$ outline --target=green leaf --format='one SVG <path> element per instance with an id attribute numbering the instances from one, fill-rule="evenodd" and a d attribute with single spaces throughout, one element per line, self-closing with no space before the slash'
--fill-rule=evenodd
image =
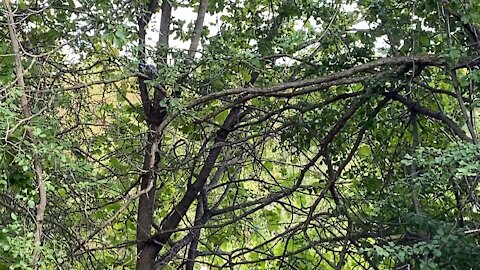
<path id="1" fill-rule="evenodd" d="M 387 250 L 386 250 L 380 246 L 375 246 L 375 252 L 376 252 L 378 256 L 385 257 L 389 257 L 390 255 Z"/>
<path id="2" fill-rule="evenodd" d="M 227 110 L 225 110 L 215 116 L 215 121 L 218 125 L 222 125 L 225 121 L 225 120 L 227 117 L 229 113 L 229 111 Z"/>
<path id="3" fill-rule="evenodd" d="M 257 58 L 255 58 L 251 60 L 252 65 L 256 67 L 256 68 L 260 68 L 261 67 L 261 63 L 259 59 Z"/>
<path id="4" fill-rule="evenodd" d="M 124 228 L 125 228 L 125 224 L 123 223 L 115 223 L 113 226 L 114 229 L 116 230 L 120 230 Z"/>
<path id="5" fill-rule="evenodd" d="M 268 169 L 270 171 L 272 171 L 274 167 L 274 166 L 273 162 L 269 161 L 265 162 L 263 164 L 267 170 Z"/>
<path id="6" fill-rule="evenodd" d="M 358 148 L 358 154 L 363 157 L 367 157 L 371 155 L 371 150 L 369 146 L 367 145 L 363 145 Z"/>
<path id="7" fill-rule="evenodd" d="M 252 77 L 251 76 L 250 72 L 249 71 L 245 69 L 241 69 L 241 74 L 243 78 L 244 82 L 250 82 Z"/>

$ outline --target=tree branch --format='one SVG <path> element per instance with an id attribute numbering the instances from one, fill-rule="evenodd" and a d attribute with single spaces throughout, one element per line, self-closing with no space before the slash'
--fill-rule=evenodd
<path id="1" fill-rule="evenodd" d="M 427 116 L 431 118 L 439 120 L 445 124 L 454 134 L 464 141 L 469 142 L 473 142 L 473 140 L 467 136 L 465 132 L 451 119 L 447 116 L 441 112 L 433 111 L 419 105 L 419 103 L 410 100 L 402 96 L 397 93 L 385 93 L 385 95 L 389 96 L 393 99 L 402 103 L 410 109 L 414 110 L 414 111 Z"/>
<path id="2" fill-rule="evenodd" d="M 195 53 L 198 47 L 202 32 L 204 21 L 207 8 L 207 0 L 200 0 L 200 3 L 195 24 L 193 35 L 192 37 L 190 46 L 188 50 L 188 54 L 192 59 L 195 55 Z"/>
<path id="3" fill-rule="evenodd" d="M 39 155 L 33 152 L 33 162 L 35 174 L 36 175 L 39 195 L 39 201 L 36 207 L 36 214 L 35 218 L 36 228 L 34 236 L 34 243 L 35 247 L 33 253 L 33 257 L 32 266 L 34 269 L 38 269 L 38 262 L 40 258 L 40 251 L 37 246 L 41 245 L 44 217 L 47 201 L 46 189 L 43 174 L 43 167 Z M 12 10 L 10 0 L 5 0 L 4 3 L 7 10 L 7 16 L 8 26 L 12 48 L 15 58 L 15 72 L 18 86 L 23 90 L 20 97 L 20 102 L 24 117 L 28 119 L 27 124 L 31 127 L 31 111 L 28 99 L 25 93 L 24 73 L 21 61 L 20 46 L 17 38 Z M 30 127 L 26 127 L 25 129 L 29 139 L 33 145 L 37 145 L 37 142 L 32 130 Z"/>

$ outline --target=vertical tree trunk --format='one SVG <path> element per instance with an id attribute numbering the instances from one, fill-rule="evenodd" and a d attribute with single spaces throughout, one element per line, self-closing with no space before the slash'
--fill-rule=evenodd
<path id="1" fill-rule="evenodd" d="M 39 201 L 36 207 L 36 215 L 35 217 L 36 227 L 34 235 L 34 244 L 35 248 L 33 254 L 32 266 L 34 269 L 38 269 L 38 262 L 40 257 L 40 253 L 38 248 L 41 244 L 43 224 L 44 215 L 47 202 L 46 190 L 43 175 L 43 167 L 39 156 L 35 153 L 33 153 L 33 164 L 36 177 L 39 196 Z M 25 93 L 25 85 L 21 60 L 20 46 L 17 37 L 15 27 L 15 23 L 11 6 L 10 0 L 5 0 L 4 3 L 7 10 L 7 16 L 8 26 L 12 48 L 15 58 L 15 69 L 17 85 L 23 90 L 20 97 L 20 102 L 24 117 L 27 119 L 27 125 L 30 126 L 31 122 L 30 120 L 32 116 L 27 96 Z M 33 145 L 38 144 L 31 128 L 27 127 L 26 132 L 28 138 Z"/>
<path id="2" fill-rule="evenodd" d="M 157 129 L 164 119 L 166 114 L 164 109 L 160 105 L 160 101 L 165 98 L 162 86 L 155 87 L 153 98 L 149 97 L 147 86 L 144 78 L 139 77 L 139 88 L 147 124 L 149 128 L 143 166 L 143 174 L 141 177 L 141 190 L 147 189 L 150 185 L 154 186 L 148 192 L 140 197 L 137 215 L 137 230 L 136 234 L 137 240 L 137 262 L 136 269 L 141 270 L 153 269 L 154 264 L 157 252 L 153 252 L 151 239 L 153 222 L 153 217 L 155 206 L 155 201 L 157 177 L 156 173 L 157 167 L 160 157 L 157 153 L 160 142 Z M 146 28 L 154 12 L 156 12 L 158 5 L 158 1 L 151 1 L 146 12 L 146 16 L 141 16 L 138 21 L 139 31 L 138 29 L 139 43 L 141 52 L 140 57 L 145 64 L 146 51 L 145 44 Z M 162 5 L 162 12 L 159 43 L 168 48 L 168 42 L 171 11 L 172 8 L 168 0 L 165 0 Z M 159 64 L 166 64 L 167 53 L 164 53 L 162 58 Z"/>
<path id="3" fill-rule="evenodd" d="M 197 248 L 200 236 L 201 230 L 202 229 L 198 226 L 202 226 L 201 219 L 204 213 L 204 207 L 202 197 L 201 195 L 197 200 L 196 212 L 195 217 L 194 226 L 199 228 L 197 228 L 193 229 L 192 233 L 193 235 L 193 239 L 191 243 L 188 251 L 188 255 L 186 263 L 186 270 L 194 270 L 195 261 L 197 254 Z"/>
<path id="4" fill-rule="evenodd" d="M 150 130 L 147 147 L 145 154 L 143 169 L 144 173 L 141 178 L 141 190 L 147 189 L 149 185 L 153 184 L 149 192 L 140 197 L 139 202 L 137 221 L 137 267 L 138 270 L 143 269 L 152 269 L 156 254 L 151 254 L 148 250 L 148 243 L 152 233 L 151 230 L 153 222 L 153 215 L 155 202 L 156 184 L 157 177 L 155 172 L 156 168 L 155 163 L 157 162 L 157 158 L 155 154 L 150 154 L 156 152 L 158 145 L 154 140 L 154 137 L 152 133 L 154 131 Z"/>

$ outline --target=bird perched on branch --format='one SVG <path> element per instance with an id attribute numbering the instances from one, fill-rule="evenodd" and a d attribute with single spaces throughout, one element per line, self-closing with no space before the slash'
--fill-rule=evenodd
<path id="1" fill-rule="evenodd" d="M 143 77 L 144 79 L 153 80 L 157 78 L 158 76 L 158 70 L 156 66 L 152 64 L 147 64 L 145 60 L 146 59 L 142 59 L 139 64 L 139 75 Z"/>

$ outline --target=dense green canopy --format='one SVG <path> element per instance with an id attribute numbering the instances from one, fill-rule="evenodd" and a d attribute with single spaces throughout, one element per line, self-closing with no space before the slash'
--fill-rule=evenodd
<path id="1" fill-rule="evenodd" d="M 479 202 L 480 152 L 478 137 L 480 110 L 480 2 L 469 0 L 336 0 L 199 0 L 193 1 L 3 0 L 0 21 L 0 269 L 456 269 L 478 269 L 480 230 Z"/>

